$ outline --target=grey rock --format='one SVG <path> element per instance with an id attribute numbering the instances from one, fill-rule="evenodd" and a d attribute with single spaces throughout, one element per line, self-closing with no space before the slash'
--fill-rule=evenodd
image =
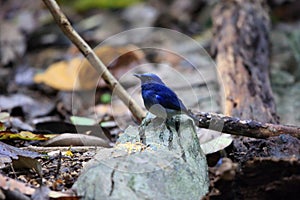
<path id="1" fill-rule="evenodd" d="M 206 158 L 200 147 L 193 121 L 185 115 L 178 115 L 173 117 L 171 121 L 166 124 L 156 118 L 146 118 L 140 128 L 131 126 L 126 129 L 125 133 L 121 135 L 116 146 L 111 149 L 101 149 L 92 160 L 87 163 L 82 173 L 73 187 L 83 199 L 122 199 L 126 198 L 135 199 L 199 199 L 206 194 L 209 185 Z M 143 140 L 144 144 L 141 143 L 140 135 L 143 135 Z"/>

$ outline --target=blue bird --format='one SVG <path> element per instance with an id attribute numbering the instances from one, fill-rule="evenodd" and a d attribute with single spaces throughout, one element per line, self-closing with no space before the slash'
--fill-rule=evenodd
<path id="1" fill-rule="evenodd" d="M 168 119 L 177 114 L 185 113 L 190 116 L 189 112 L 182 102 L 174 92 L 168 87 L 164 83 L 157 75 L 150 73 L 146 73 L 142 74 L 134 74 L 134 76 L 138 77 L 141 81 L 142 96 L 146 109 L 153 114 L 160 118 Z"/>

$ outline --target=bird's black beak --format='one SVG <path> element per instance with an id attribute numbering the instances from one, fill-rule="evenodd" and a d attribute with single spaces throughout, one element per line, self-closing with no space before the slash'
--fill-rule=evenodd
<path id="1" fill-rule="evenodd" d="M 140 79 L 141 79 L 141 74 L 132 74 L 135 76 Z"/>

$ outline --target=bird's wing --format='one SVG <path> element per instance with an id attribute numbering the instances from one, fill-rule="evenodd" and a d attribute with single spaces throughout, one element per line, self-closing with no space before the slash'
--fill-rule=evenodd
<path id="1" fill-rule="evenodd" d="M 164 85 L 159 84 L 155 84 L 151 83 L 152 84 L 147 84 L 144 89 L 145 93 L 143 94 L 147 100 L 148 101 L 144 103 L 147 104 L 150 106 L 150 107 L 155 104 L 159 104 L 168 109 L 179 110 L 177 111 L 183 110 L 183 111 L 187 110 L 183 103 L 171 89 Z"/>

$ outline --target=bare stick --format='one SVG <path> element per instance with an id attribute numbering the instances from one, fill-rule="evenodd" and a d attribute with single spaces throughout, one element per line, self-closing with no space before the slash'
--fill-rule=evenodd
<path id="1" fill-rule="evenodd" d="M 123 102 L 129 108 L 132 113 L 137 119 L 141 121 L 141 120 L 145 115 L 145 113 L 140 107 L 130 96 L 118 81 L 114 77 L 103 63 L 98 57 L 87 43 L 82 39 L 78 33 L 74 30 L 69 21 L 63 13 L 58 5 L 55 0 L 43 0 L 48 9 L 51 13 L 56 22 L 60 28 L 64 33 L 73 43 L 81 52 L 87 59 L 92 66 L 98 71 L 101 76 L 109 86 L 111 90 L 115 90 L 116 93 Z"/>
<path id="2" fill-rule="evenodd" d="M 23 147 L 20 149 L 26 150 L 33 151 L 41 153 L 45 153 L 56 151 L 67 151 L 69 150 L 77 152 L 95 151 L 100 149 L 104 149 L 106 147 L 94 146 L 74 146 L 70 147 L 68 146 L 64 147 L 60 146 L 51 147 L 35 146 L 29 146 L 27 147 Z"/>
<path id="3" fill-rule="evenodd" d="M 266 138 L 280 135 L 281 134 L 288 134 L 299 139 L 300 139 L 300 127 L 295 126 L 285 125 L 266 123 L 262 123 L 257 121 L 251 120 L 242 120 L 238 118 L 225 116 L 220 114 L 206 113 L 199 113 L 195 115 L 198 120 L 198 127 L 202 128 L 206 128 L 213 129 L 216 127 L 217 131 L 220 131 L 220 126 L 222 131 L 222 132 L 234 135 L 245 136 L 255 138 Z"/>

